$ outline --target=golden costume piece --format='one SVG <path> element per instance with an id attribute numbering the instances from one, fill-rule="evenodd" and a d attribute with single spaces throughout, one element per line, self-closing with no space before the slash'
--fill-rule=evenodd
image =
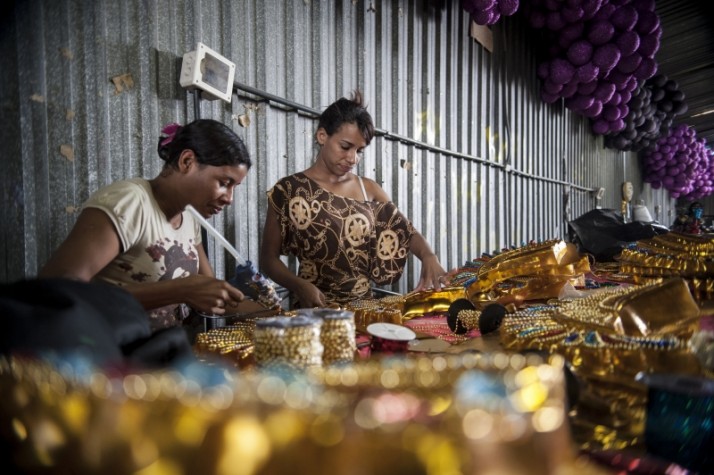
<path id="1" fill-rule="evenodd" d="M 322 188 L 314 181 L 301 172 L 282 179 L 268 192 L 269 203 L 277 213 L 281 229 L 281 254 L 296 256 L 300 263 L 298 276 L 316 285 L 325 295 L 329 302 L 341 305 L 356 299 L 371 297 L 370 281 L 380 284 L 388 284 L 400 279 L 408 257 L 411 238 L 415 231 L 411 223 L 392 202 L 374 202 L 360 201 L 336 195 Z"/>

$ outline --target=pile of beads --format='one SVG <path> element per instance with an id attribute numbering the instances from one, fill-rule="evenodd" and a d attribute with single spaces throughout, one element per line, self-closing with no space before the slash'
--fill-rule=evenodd
<path id="1" fill-rule="evenodd" d="M 256 364 L 260 366 L 284 365 L 301 369 L 322 364 L 323 346 L 320 340 L 322 320 L 301 315 L 293 317 L 278 316 L 257 320 L 254 335 L 254 352 Z"/>
<path id="2" fill-rule="evenodd" d="M 324 309 L 300 309 L 297 314 L 322 320 L 320 335 L 320 341 L 324 349 L 322 359 L 322 364 L 327 365 L 345 363 L 353 361 L 356 348 L 356 332 L 354 318 L 354 313 L 346 310 Z"/>
<path id="3" fill-rule="evenodd" d="M 239 363 L 245 360 L 253 351 L 253 335 L 255 327 L 254 321 L 240 322 L 223 328 L 213 329 L 206 332 L 199 333 L 196 338 L 195 348 L 198 355 L 217 355 L 231 359 Z"/>

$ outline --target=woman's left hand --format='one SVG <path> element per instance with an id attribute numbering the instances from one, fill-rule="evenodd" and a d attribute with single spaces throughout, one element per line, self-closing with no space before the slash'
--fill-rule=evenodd
<path id="1" fill-rule="evenodd" d="M 428 290 L 439 290 L 444 286 L 445 282 L 444 278 L 446 274 L 446 272 L 440 263 L 438 258 L 435 254 L 431 254 L 421 260 L 422 264 L 420 279 L 416 288 L 415 291 Z"/>

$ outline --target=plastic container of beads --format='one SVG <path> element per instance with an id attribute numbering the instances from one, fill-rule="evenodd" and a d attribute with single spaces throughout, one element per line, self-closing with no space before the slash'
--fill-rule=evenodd
<path id="1" fill-rule="evenodd" d="M 636 378 L 647 386 L 648 395 L 645 431 L 645 445 L 648 452 L 659 457 L 667 459 L 698 473 L 714 473 L 714 400 L 714 380 L 692 376 L 667 374 L 647 374 L 641 373 Z"/>
<path id="2" fill-rule="evenodd" d="M 302 315 L 298 315 L 293 317 L 281 316 L 270 317 L 256 320 L 254 334 L 254 356 L 256 364 L 260 366 L 286 366 L 298 369 L 302 369 L 315 366 L 321 366 L 324 347 L 320 340 L 321 327 L 323 322 L 321 319 Z"/>
<path id="3" fill-rule="evenodd" d="M 322 308 L 315 309 L 302 309 L 298 310 L 298 315 L 303 315 L 307 317 L 320 319 L 322 322 L 320 334 L 320 340 L 324 348 L 323 352 L 322 361 L 323 365 L 329 365 L 353 362 L 356 349 L 356 330 L 353 312 L 345 310 Z"/>

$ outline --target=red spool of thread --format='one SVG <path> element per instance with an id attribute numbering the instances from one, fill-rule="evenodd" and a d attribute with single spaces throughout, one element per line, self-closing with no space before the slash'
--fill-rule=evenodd
<path id="1" fill-rule="evenodd" d="M 370 349 L 372 353 L 384 353 L 388 354 L 397 353 L 404 353 L 408 351 L 408 345 L 410 341 L 416 338 L 416 334 L 409 328 L 399 325 L 388 323 L 374 323 L 367 326 L 367 331 L 371 336 Z"/>

